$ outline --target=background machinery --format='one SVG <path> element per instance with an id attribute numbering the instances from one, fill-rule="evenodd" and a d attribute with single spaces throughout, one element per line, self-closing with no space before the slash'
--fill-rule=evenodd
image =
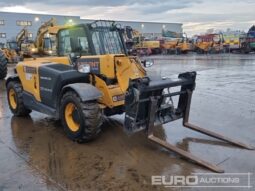
<path id="1" fill-rule="evenodd" d="M 139 55 L 148 55 L 161 53 L 160 42 L 159 40 L 155 39 L 150 39 L 145 37 L 138 31 L 129 26 L 125 26 L 124 29 L 124 38 L 125 42 L 128 52 L 129 52 L 134 55 L 138 54 Z"/>
<path id="2" fill-rule="evenodd" d="M 7 41 L 6 46 L 6 48 L 2 48 L 4 55 L 9 63 L 16 63 L 24 58 L 31 58 L 32 56 L 32 51 L 34 48 L 34 43 L 29 38 L 29 33 L 27 29 L 25 28 L 24 28 L 16 35 L 16 39 L 12 39 Z"/>
<path id="3" fill-rule="evenodd" d="M 4 79 L 7 75 L 7 66 L 8 62 L 3 51 L 2 52 L 2 47 L 0 50 L 0 80 Z"/>
<path id="4" fill-rule="evenodd" d="M 240 37 L 244 35 L 244 32 L 238 31 L 234 31 L 228 30 L 225 32 L 223 32 L 224 44 L 224 46 L 226 50 L 226 52 L 236 52 L 240 50 Z"/>
<path id="5" fill-rule="evenodd" d="M 82 24 L 58 30 L 57 37 L 58 47 L 56 56 L 37 58 L 36 60 L 24 61 L 16 66 L 16 74 L 8 78 L 6 82 L 9 107 L 13 114 L 17 116 L 26 116 L 33 110 L 53 116 L 61 120 L 65 132 L 70 139 L 79 142 L 84 142 L 92 140 L 99 134 L 104 116 L 110 116 L 125 113 L 124 130 L 129 133 L 135 133 L 141 131 L 146 131 L 149 140 L 162 146 L 176 153 L 216 172 L 224 172 L 217 166 L 209 163 L 200 159 L 188 152 L 180 149 L 160 139 L 154 135 L 154 129 L 158 125 L 167 123 L 179 119 L 183 119 L 183 125 L 188 128 L 222 140 L 226 141 L 243 148 L 254 149 L 249 146 L 193 125 L 189 121 L 189 116 L 192 93 L 195 87 L 196 72 L 188 72 L 179 74 L 178 79 L 162 78 L 160 76 L 150 77 L 147 73 L 143 66 L 149 66 L 153 64 L 148 61 L 141 62 L 137 57 L 132 56 L 128 56 L 123 37 L 123 30 L 117 26 L 114 22 L 106 21 L 97 21 L 90 24 Z M 172 97 L 179 97 L 177 105 L 175 107 Z M 179 91 L 172 91 L 174 87 L 178 87 Z"/>
<path id="6" fill-rule="evenodd" d="M 192 42 L 188 39 L 186 32 L 185 34 L 184 32 L 182 37 L 178 42 L 178 43 L 176 47 L 176 50 L 177 54 L 187 54 L 188 52 L 193 50 L 193 46 Z"/>
<path id="7" fill-rule="evenodd" d="M 2 43 L 2 45 L 0 49 L 0 79 L 4 79 L 6 77 L 7 73 L 7 64 L 10 63 L 17 63 L 24 58 L 31 57 L 31 50 L 34 46 L 33 42 L 28 40 L 28 30 L 25 28 L 24 28 L 17 34 L 16 39 L 8 40 L 6 44 L 6 48 Z"/>
<path id="8" fill-rule="evenodd" d="M 37 32 L 37 35 L 35 39 L 35 45 L 37 54 L 42 55 L 49 55 L 56 54 L 56 50 L 55 35 L 50 34 L 49 32 L 49 28 L 54 29 L 51 27 L 55 27 L 58 28 L 56 19 L 55 18 L 51 18 L 51 19 L 40 26 Z"/>
<path id="9" fill-rule="evenodd" d="M 16 38 L 17 46 L 19 50 L 18 54 L 19 54 L 20 57 L 25 58 L 31 58 L 32 56 L 35 52 L 35 47 L 34 42 L 30 39 L 29 34 L 29 32 L 25 26 L 17 35 Z"/>
<path id="10" fill-rule="evenodd" d="M 174 54 L 184 54 L 188 53 L 188 52 L 193 50 L 193 45 L 191 41 L 188 38 L 186 33 L 181 33 L 183 34 L 176 34 L 178 38 L 171 38 L 163 37 L 163 39 L 161 41 L 161 45 L 162 53 L 165 54 L 169 54 L 173 53 Z"/>
<path id="11" fill-rule="evenodd" d="M 159 54 L 161 53 L 160 42 L 159 40 L 155 39 L 148 39 L 142 36 L 141 35 L 138 39 L 137 37 L 138 43 L 136 43 L 134 47 L 136 51 L 137 51 L 139 55 L 144 55 Z"/>
<path id="12" fill-rule="evenodd" d="M 160 40 L 160 44 L 161 48 L 163 54 L 177 54 L 177 47 L 179 40 L 180 39 L 175 38 L 177 39 L 173 39 L 165 38 L 164 37 Z"/>
<path id="13" fill-rule="evenodd" d="M 8 40 L 5 46 L 2 46 L 2 48 L 0 50 L 4 56 L 8 63 L 17 63 L 19 60 L 19 49 L 17 45 L 17 42 L 14 40 Z"/>
<path id="14" fill-rule="evenodd" d="M 5 78 L 7 74 L 7 64 L 10 63 L 16 63 L 20 60 L 20 56 L 18 55 L 20 50 L 19 49 L 15 40 L 11 40 L 13 41 L 7 41 L 6 46 L 3 44 L 1 44 L 0 51 L 0 80 Z"/>
<path id="15" fill-rule="evenodd" d="M 21 50 L 20 48 L 23 41 L 24 41 L 24 37 L 27 33 L 28 34 L 26 29 L 24 28 L 17 34 L 16 39 L 7 40 L 6 45 L 2 44 L 1 47 L 0 51 L 2 51 L 3 55 L 9 64 L 10 63 L 16 63 L 20 60 Z"/>
<path id="16" fill-rule="evenodd" d="M 170 31 L 168 30 L 164 30 L 163 28 L 162 33 L 162 39 L 160 41 L 161 49 L 163 54 L 177 54 L 176 49 L 177 46 L 179 41 L 182 37 L 181 35 L 175 32 Z"/>
<path id="17" fill-rule="evenodd" d="M 20 31 L 16 37 L 16 40 L 8 41 L 7 44 L 7 48 L 1 48 L 0 51 L 0 79 L 4 79 L 6 77 L 7 73 L 7 63 L 17 63 L 19 60 L 35 58 L 36 57 L 51 56 L 56 54 L 56 35 L 59 29 L 63 28 L 63 26 L 57 26 L 56 21 L 56 19 L 52 18 L 41 26 L 38 30 L 37 35 L 35 41 L 31 41 L 28 37 L 28 32 L 26 28 L 24 28 Z M 3 44 L 2 47 L 4 47 Z"/>
<path id="18" fill-rule="evenodd" d="M 136 55 L 136 51 L 134 49 L 135 41 L 134 36 L 139 36 L 139 32 L 135 30 L 131 27 L 129 26 L 125 26 L 123 29 L 123 40 L 124 38 L 126 48 L 129 55 Z"/>
<path id="19" fill-rule="evenodd" d="M 195 44 L 194 42 L 195 50 L 196 52 L 201 54 L 208 53 L 223 53 L 224 51 L 224 41 L 223 34 L 221 33 L 215 33 L 213 34 L 209 34 L 197 36 L 195 39 Z"/>
<path id="20" fill-rule="evenodd" d="M 255 51 L 255 25 L 254 25 L 249 29 L 248 33 L 240 37 L 240 48 L 241 52 L 247 54 L 253 51 Z"/>

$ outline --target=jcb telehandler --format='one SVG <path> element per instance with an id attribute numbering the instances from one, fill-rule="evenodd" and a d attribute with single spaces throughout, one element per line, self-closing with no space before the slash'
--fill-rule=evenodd
<path id="1" fill-rule="evenodd" d="M 108 116 L 125 113 L 125 118 L 124 127 L 127 132 L 132 133 L 144 130 L 148 133 L 148 139 L 180 155 L 216 172 L 223 172 L 223 170 L 217 166 L 209 163 L 154 136 L 154 129 L 156 125 L 164 124 L 179 119 L 183 119 L 183 125 L 188 128 L 231 143 L 240 147 L 248 149 L 254 149 L 249 146 L 193 125 L 189 123 L 189 115 L 192 93 L 195 87 L 196 72 L 188 72 L 180 74 L 177 80 L 161 78 L 155 79 L 148 76 L 143 66 L 148 66 L 152 64 L 151 62 L 142 62 L 136 57 L 127 56 L 122 30 L 113 22 L 107 21 L 97 21 L 90 24 L 82 24 L 65 28 L 59 30 L 57 35 L 58 45 L 57 51 L 58 57 L 39 58 L 32 61 L 25 61 L 18 64 L 16 68 L 16 75 L 9 77 L 6 82 L 8 100 L 10 109 L 15 116 L 26 116 L 33 110 L 53 116 L 61 120 L 65 132 L 70 139 L 79 142 L 83 142 L 90 141 L 98 135 L 103 121 L 103 116 Z M 175 108 L 172 97 L 179 96 L 178 104 Z M 180 91 L 169 91 L 175 87 L 180 87 Z"/>

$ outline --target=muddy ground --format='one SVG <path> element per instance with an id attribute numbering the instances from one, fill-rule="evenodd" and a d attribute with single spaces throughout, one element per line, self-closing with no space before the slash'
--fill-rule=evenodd
<path id="1" fill-rule="evenodd" d="M 79 144 L 69 141 L 62 130 L 60 122 L 48 116 L 33 111 L 29 118 L 21 118 L 13 117 L 9 110 L 7 102 L 4 81 L 0 81 L 0 191 L 7 190 L 126 190 L 204 190 L 204 188 L 166 188 L 162 186 L 151 186 L 151 176 L 156 175 L 189 175 L 200 172 L 210 173 L 211 171 L 183 159 L 179 156 L 149 142 L 143 132 L 133 135 L 125 134 L 122 127 L 123 116 L 114 116 L 104 121 L 102 133 L 95 141 L 85 144 Z M 190 55 L 186 56 L 159 56 L 149 57 L 155 61 L 155 65 L 148 69 L 150 73 L 176 78 L 178 73 L 186 71 L 197 71 L 197 85 L 193 97 L 190 117 L 192 122 L 201 126 L 255 146 L 255 55 L 224 55 L 202 56 Z M 227 173 L 255 173 L 255 155 L 255 151 L 250 151 L 231 146 L 215 139 L 183 128 L 180 120 L 157 128 L 157 134 L 168 141 L 202 158 L 223 168 Z M 255 174 L 251 175 L 251 185 L 255 186 Z M 255 188 L 237 188 L 235 190 L 252 190 Z M 233 190 L 232 188 L 222 188 L 216 190 Z M 13 66 L 9 66 L 9 73 L 12 73 Z M 205 190 L 215 190 L 216 188 L 207 189 Z"/>

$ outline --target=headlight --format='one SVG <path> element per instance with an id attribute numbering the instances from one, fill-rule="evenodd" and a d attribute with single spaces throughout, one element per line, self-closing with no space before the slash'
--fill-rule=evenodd
<path id="1" fill-rule="evenodd" d="M 81 73 L 90 73 L 90 65 L 88 64 L 80 64 L 82 65 L 78 65 L 78 71 Z"/>
<path id="2" fill-rule="evenodd" d="M 51 50 L 50 49 L 48 53 L 51 54 L 54 52 Z"/>
<path id="3" fill-rule="evenodd" d="M 151 67 L 154 63 L 153 60 L 146 60 L 142 61 L 142 62 L 145 68 Z"/>
<path id="4" fill-rule="evenodd" d="M 36 48 L 32 48 L 31 51 L 34 52 L 36 51 Z"/>

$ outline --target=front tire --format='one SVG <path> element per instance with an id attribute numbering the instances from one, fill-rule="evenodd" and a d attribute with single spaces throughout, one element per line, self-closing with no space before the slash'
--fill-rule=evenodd
<path id="1" fill-rule="evenodd" d="M 60 116 L 63 127 L 65 132 L 70 139 L 79 143 L 86 142 L 90 141 L 97 137 L 101 130 L 102 120 L 102 113 L 97 102 L 96 101 L 82 102 L 81 98 L 75 93 L 73 92 L 68 92 L 66 93 L 65 93 L 61 101 L 60 112 Z"/>
<path id="2" fill-rule="evenodd" d="M 24 104 L 23 99 L 23 89 L 20 83 L 15 81 L 12 81 L 7 84 L 7 95 L 8 99 L 9 107 L 12 113 L 16 116 L 26 116 L 30 114 L 31 112 L 31 110 L 27 109 Z"/>
<path id="3" fill-rule="evenodd" d="M 0 51 L 0 80 L 5 78 L 7 75 L 7 61 L 5 56 L 1 50 Z"/>

